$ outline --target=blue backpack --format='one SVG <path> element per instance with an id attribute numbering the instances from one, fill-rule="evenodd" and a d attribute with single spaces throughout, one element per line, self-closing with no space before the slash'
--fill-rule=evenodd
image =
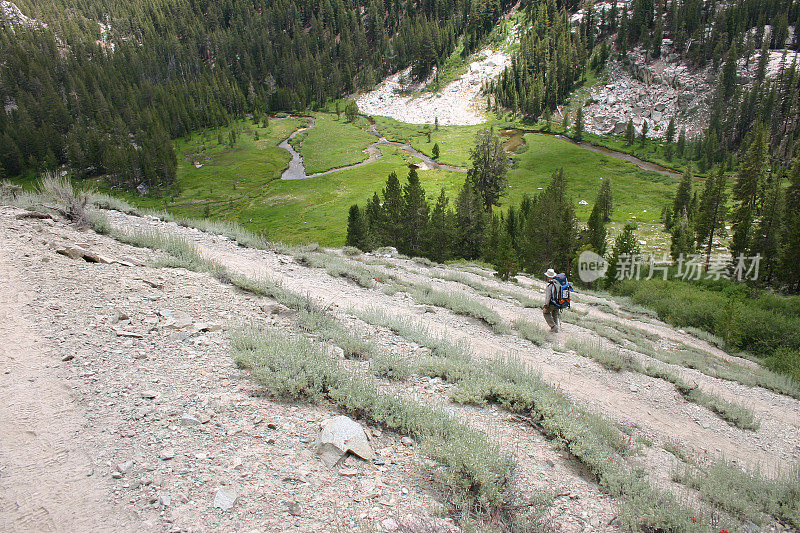
<path id="1" fill-rule="evenodd" d="M 571 301 L 570 294 L 574 289 L 572 285 L 568 281 L 565 273 L 560 273 L 553 278 L 549 283 L 553 284 L 555 289 L 550 303 L 559 309 L 570 308 Z"/>

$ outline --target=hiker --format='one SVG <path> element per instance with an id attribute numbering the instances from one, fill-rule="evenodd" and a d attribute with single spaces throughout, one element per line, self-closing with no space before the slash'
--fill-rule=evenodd
<path id="1" fill-rule="evenodd" d="M 560 310 L 570 307 L 570 291 L 574 289 L 567 279 L 566 274 L 563 273 L 557 274 L 551 267 L 544 273 L 548 283 L 545 292 L 545 304 L 543 307 L 543 313 L 545 320 L 550 327 L 552 332 L 558 333 L 560 328 Z"/>

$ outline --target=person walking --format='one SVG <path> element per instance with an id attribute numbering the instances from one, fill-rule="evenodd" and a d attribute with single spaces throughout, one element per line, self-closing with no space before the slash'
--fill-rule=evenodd
<path id="1" fill-rule="evenodd" d="M 543 307 L 543 315 L 552 332 L 558 333 L 560 329 L 560 313 L 562 309 L 570 306 L 570 291 L 572 287 L 568 282 L 565 274 L 558 274 L 550 267 L 544 274 L 548 283 L 545 292 L 545 303 Z"/>

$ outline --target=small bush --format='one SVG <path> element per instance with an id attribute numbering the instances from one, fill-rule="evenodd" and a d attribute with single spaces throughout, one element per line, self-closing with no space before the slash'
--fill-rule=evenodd
<path id="1" fill-rule="evenodd" d="M 384 352 L 381 352 L 372 358 L 372 364 L 371 368 L 373 373 L 377 376 L 399 381 L 406 381 L 411 375 L 410 366 L 406 361 L 399 357 L 393 356 Z"/>
<path id="2" fill-rule="evenodd" d="M 674 479 L 699 491 L 701 498 L 723 509 L 744 520 L 748 520 L 758 524 L 764 524 L 766 517 L 773 517 L 784 523 L 800 530 L 800 468 L 796 467 L 788 473 L 773 479 L 767 479 L 757 470 L 748 473 L 735 464 L 724 460 L 714 461 L 710 466 L 703 468 L 685 467 L 675 472 Z"/>
<path id="3" fill-rule="evenodd" d="M 423 266 L 430 267 L 435 267 L 437 264 L 429 259 L 424 257 L 417 257 L 419 256 L 411 258 L 414 262 Z"/>
<path id="4" fill-rule="evenodd" d="M 496 312 L 484 305 L 462 294 L 437 290 L 427 285 L 406 286 L 406 291 L 417 301 L 421 303 L 446 308 L 457 314 L 471 317 L 481 320 L 490 326 L 496 333 L 505 334 L 510 333 L 511 329 Z"/>
<path id="5" fill-rule="evenodd" d="M 574 351 L 579 355 L 590 358 L 601 364 L 604 368 L 618 372 L 625 370 L 636 370 L 633 359 L 630 355 L 624 354 L 619 349 L 609 350 L 603 347 L 598 337 L 593 341 L 585 341 L 574 338 L 568 338 L 565 343 L 566 348 Z"/>
<path id="6" fill-rule="evenodd" d="M 156 266 L 183 268 L 197 272 L 208 272 L 227 280 L 227 274 L 224 268 L 210 260 L 202 257 L 195 247 L 182 238 L 172 235 L 161 233 L 155 230 L 138 230 L 131 232 L 112 232 L 112 237 L 123 243 L 145 248 L 164 251 L 169 255 L 157 262 Z"/>
<path id="7" fill-rule="evenodd" d="M 346 246 L 342 248 L 342 251 L 345 255 L 350 256 L 356 256 L 362 254 L 362 251 L 357 248 L 353 246 Z"/>
<path id="8" fill-rule="evenodd" d="M 92 192 L 90 196 L 90 200 L 92 204 L 101 209 L 114 210 L 127 214 L 134 215 L 141 215 L 140 211 L 125 201 L 116 197 L 104 193 Z"/>
<path id="9" fill-rule="evenodd" d="M 522 319 L 516 319 L 513 324 L 519 335 L 521 337 L 529 341 L 538 346 L 543 346 L 547 340 L 547 336 L 545 330 L 539 326 L 529 321 Z"/>
<path id="10" fill-rule="evenodd" d="M 469 347 L 465 341 L 459 341 L 453 342 L 444 337 L 432 334 L 422 322 L 413 320 L 400 316 L 393 316 L 378 308 L 372 308 L 364 310 L 356 310 L 352 309 L 348 312 L 365 322 L 377 326 L 386 328 L 407 340 L 429 348 L 436 356 L 446 358 L 467 359 L 471 357 Z"/>
<path id="11" fill-rule="evenodd" d="M 66 217 L 80 227 L 89 227 L 89 222 L 88 206 L 90 197 L 88 193 L 76 190 L 68 179 L 60 177 L 53 173 L 48 173 L 42 178 L 38 187 L 39 192 L 45 200 L 55 203 Z"/>
<path id="12" fill-rule="evenodd" d="M 101 212 L 96 209 L 90 209 L 87 213 L 86 220 L 89 227 L 99 234 L 106 235 L 112 235 L 112 228 L 106 216 Z"/>

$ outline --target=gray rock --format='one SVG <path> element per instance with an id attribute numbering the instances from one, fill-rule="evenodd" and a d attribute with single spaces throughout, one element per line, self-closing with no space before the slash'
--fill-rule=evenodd
<path id="1" fill-rule="evenodd" d="M 287 508 L 290 514 L 294 516 L 301 516 L 302 510 L 301 505 L 297 502 L 284 501 L 283 503 Z"/>
<path id="2" fill-rule="evenodd" d="M 158 495 L 158 499 L 157 501 L 160 506 L 167 507 L 171 505 L 171 496 L 167 493 L 163 493 L 159 492 Z"/>
<path id="3" fill-rule="evenodd" d="M 157 397 L 157 393 L 155 391 L 151 390 L 145 390 L 140 393 L 140 396 L 145 399 L 153 399 Z"/>
<path id="4" fill-rule="evenodd" d="M 170 460 L 174 458 L 176 454 L 174 449 L 170 448 L 165 448 L 160 452 L 159 457 L 163 460 Z"/>
<path id="5" fill-rule="evenodd" d="M 202 424 L 201 420 L 192 415 L 187 413 L 183 413 L 180 421 L 180 425 L 185 426 L 194 426 Z"/>
<path id="6" fill-rule="evenodd" d="M 324 458 L 331 459 L 337 455 L 340 459 L 349 452 L 365 460 L 373 460 L 375 456 L 362 426 L 348 417 L 340 415 L 326 422 L 323 426 L 317 438 L 317 448 Z"/>
<path id="7" fill-rule="evenodd" d="M 145 266 L 145 262 L 142 261 L 134 257 L 127 255 L 120 257 L 120 261 L 123 262 L 129 263 L 135 266 Z"/>
<path id="8" fill-rule="evenodd" d="M 381 526 L 384 531 L 396 531 L 399 527 L 398 523 L 392 518 L 388 518 L 381 521 Z"/>
<path id="9" fill-rule="evenodd" d="M 126 462 L 118 464 L 116 466 L 117 471 L 123 474 L 127 474 L 131 469 L 135 463 L 131 460 L 126 461 Z"/>
<path id="10" fill-rule="evenodd" d="M 217 491 L 214 497 L 213 505 L 215 508 L 219 508 L 224 511 L 230 510 L 234 505 L 238 497 L 237 491 L 231 487 L 223 487 Z"/>
<path id="11" fill-rule="evenodd" d="M 413 445 L 413 441 L 410 437 L 404 436 L 401 440 L 402 444 L 409 446 Z"/>

